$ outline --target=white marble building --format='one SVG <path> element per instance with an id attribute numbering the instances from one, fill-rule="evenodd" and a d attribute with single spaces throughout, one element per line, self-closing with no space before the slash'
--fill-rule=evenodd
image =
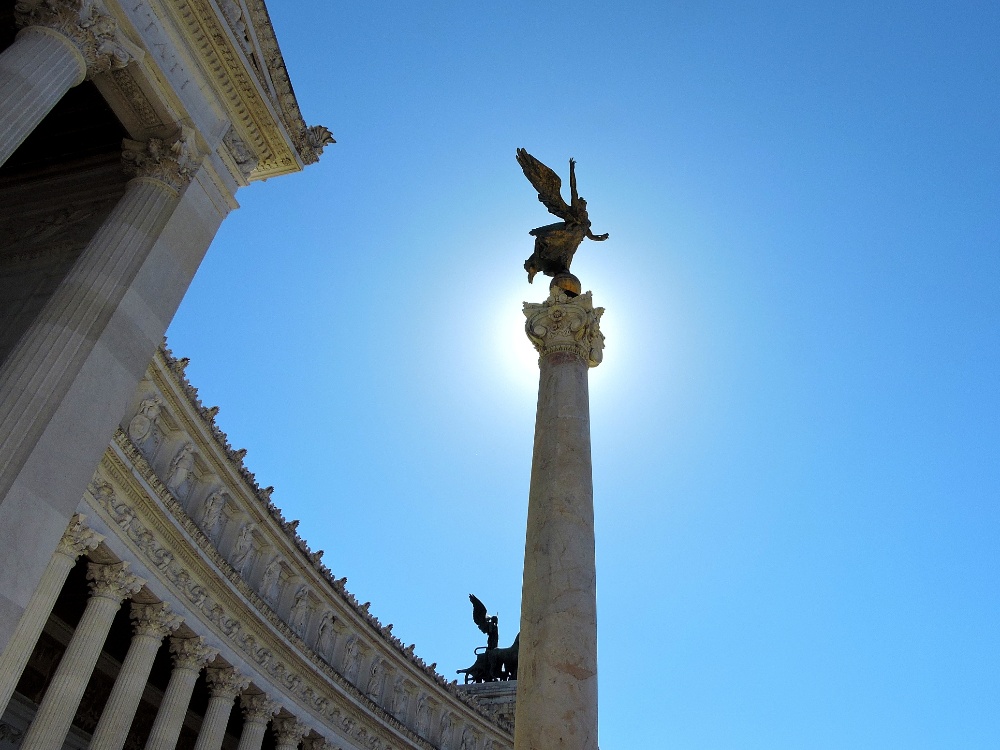
<path id="1" fill-rule="evenodd" d="M 510 723 L 439 676 L 356 602 L 269 501 L 183 377 L 183 366 L 160 347 L 164 332 L 221 222 L 237 206 L 235 195 L 250 181 L 293 173 L 316 161 L 331 138 L 327 128 L 305 125 L 262 0 L 0 0 L 0 707 L 0 748 L 56 750 L 62 747 L 228 750 L 443 748 L 450 750 L 499 750 L 513 745 Z"/>

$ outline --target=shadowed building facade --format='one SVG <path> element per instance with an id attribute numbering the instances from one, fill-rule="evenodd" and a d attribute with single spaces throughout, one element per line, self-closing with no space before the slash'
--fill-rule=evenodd
<path id="1" fill-rule="evenodd" d="M 253 181 L 294 173 L 315 162 L 332 138 L 325 128 L 304 123 L 263 0 L 0 0 L 0 568 L 0 746 L 53 750 L 63 747 L 231 750 L 440 748 L 498 750 L 512 746 L 511 726 L 447 684 L 353 599 L 270 502 L 184 378 L 183 365 L 160 348 L 164 333 L 239 188 Z"/>

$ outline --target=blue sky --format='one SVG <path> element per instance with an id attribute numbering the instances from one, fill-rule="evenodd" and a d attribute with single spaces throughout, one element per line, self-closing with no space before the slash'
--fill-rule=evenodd
<path id="1" fill-rule="evenodd" d="M 591 374 L 599 603 L 601 746 L 697 749 L 1000 748 L 1000 405 L 997 397 L 1000 313 L 999 7 L 994 3 L 406 3 L 302 5 L 272 0 L 269 8 L 306 120 L 330 126 L 339 142 L 304 173 L 250 186 L 221 230 L 168 334 L 175 354 L 193 359 L 187 372 L 257 476 L 351 590 L 444 675 L 469 665 L 482 637 L 471 621 L 470 591 L 499 613 L 501 642 L 516 635 L 537 369 L 522 329 L 521 301 L 545 298 L 545 284 L 527 285 L 521 265 L 532 249 L 527 230 L 550 221 L 513 158 L 520 146 L 563 173 L 572 155 L 594 226 L 612 239 L 584 245 L 572 267 L 605 313 L 606 361 Z"/>

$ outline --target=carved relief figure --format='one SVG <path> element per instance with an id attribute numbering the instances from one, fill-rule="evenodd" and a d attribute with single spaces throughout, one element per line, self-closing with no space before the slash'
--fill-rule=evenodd
<path id="1" fill-rule="evenodd" d="M 416 709 L 416 730 L 417 734 L 426 739 L 428 737 L 430 726 L 430 708 L 428 704 L 426 693 L 421 693 Z"/>
<path id="2" fill-rule="evenodd" d="M 470 726 L 466 726 L 461 737 L 460 750 L 475 750 L 477 743 L 477 739 L 471 727 Z"/>
<path id="3" fill-rule="evenodd" d="M 384 668 L 381 659 L 376 659 L 373 663 L 371 669 L 371 674 L 367 684 L 366 693 L 368 697 L 377 703 L 381 703 L 381 696 L 384 677 Z"/>
<path id="4" fill-rule="evenodd" d="M 273 602 L 273 595 L 275 587 L 280 575 L 281 566 L 279 557 L 275 556 L 268 564 L 263 572 L 260 584 L 260 592 L 261 596 L 270 602 Z"/>
<path id="5" fill-rule="evenodd" d="M 360 659 L 360 646 L 357 638 L 353 636 L 348 641 L 345 650 L 343 675 L 351 682 L 356 684 L 357 675 Z"/>
<path id="6" fill-rule="evenodd" d="M 322 618 L 317 633 L 316 650 L 323 658 L 329 661 L 329 655 L 333 649 L 335 639 L 334 622 L 334 617 L 332 612 L 327 609 Z"/>
<path id="7" fill-rule="evenodd" d="M 214 539 L 213 533 L 218 522 L 225 504 L 225 497 L 221 491 L 217 490 L 206 499 L 202 519 L 202 527 L 205 534 Z"/>
<path id="8" fill-rule="evenodd" d="M 401 719 L 405 716 L 408 706 L 409 700 L 409 696 L 403 683 L 403 679 L 401 676 L 396 682 L 394 688 L 393 710 L 396 716 Z"/>
<path id="9" fill-rule="evenodd" d="M 138 411 L 129 423 L 128 433 L 134 444 L 140 448 L 148 456 L 154 451 L 159 439 L 158 419 L 162 410 L 162 401 L 158 396 L 153 395 L 143 400 Z"/>
<path id="10" fill-rule="evenodd" d="M 173 493 L 179 497 L 183 495 L 188 483 L 192 479 L 195 465 L 194 446 L 189 442 L 183 445 L 171 462 L 166 485 Z"/>
<path id="11" fill-rule="evenodd" d="M 290 627 L 301 635 L 305 623 L 309 605 L 309 591 L 307 586 L 303 585 L 297 591 L 289 615 L 288 623 Z"/>
<path id="12" fill-rule="evenodd" d="M 439 724 L 439 734 L 440 738 L 438 743 L 441 748 L 446 748 L 450 746 L 452 738 L 454 724 L 450 712 L 445 712 L 441 717 Z"/>
<path id="13" fill-rule="evenodd" d="M 238 537 L 234 546 L 231 563 L 235 568 L 239 569 L 246 560 L 252 548 L 252 534 L 257 526 L 252 522 L 247 522 L 242 527 Z"/>

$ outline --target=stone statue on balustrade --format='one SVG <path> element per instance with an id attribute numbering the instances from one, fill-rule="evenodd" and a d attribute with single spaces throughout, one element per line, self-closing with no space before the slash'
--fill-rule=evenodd
<path id="1" fill-rule="evenodd" d="M 608 238 L 608 234 L 594 235 L 591 229 L 586 200 L 578 195 L 575 171 L 575 160 L 569 159 L 571 200 L 567 205 L 561 194 L 561 180 L 557 174 L 523 149 L 517 149 L 516 157 L 526 177 L 538 193 L 538 200 L 554 215 L 564 220 L 557 223 L 535 228 L 528 233 L 535 238 L 534 251 L 524 264 L 530 283 L 538 272 L 554 278 L 553 283 L 575 294 L 579 294 L 581 290 L 579 281 L 569 271 L 576 250 L 585 238 L 601 242 Z"/>

